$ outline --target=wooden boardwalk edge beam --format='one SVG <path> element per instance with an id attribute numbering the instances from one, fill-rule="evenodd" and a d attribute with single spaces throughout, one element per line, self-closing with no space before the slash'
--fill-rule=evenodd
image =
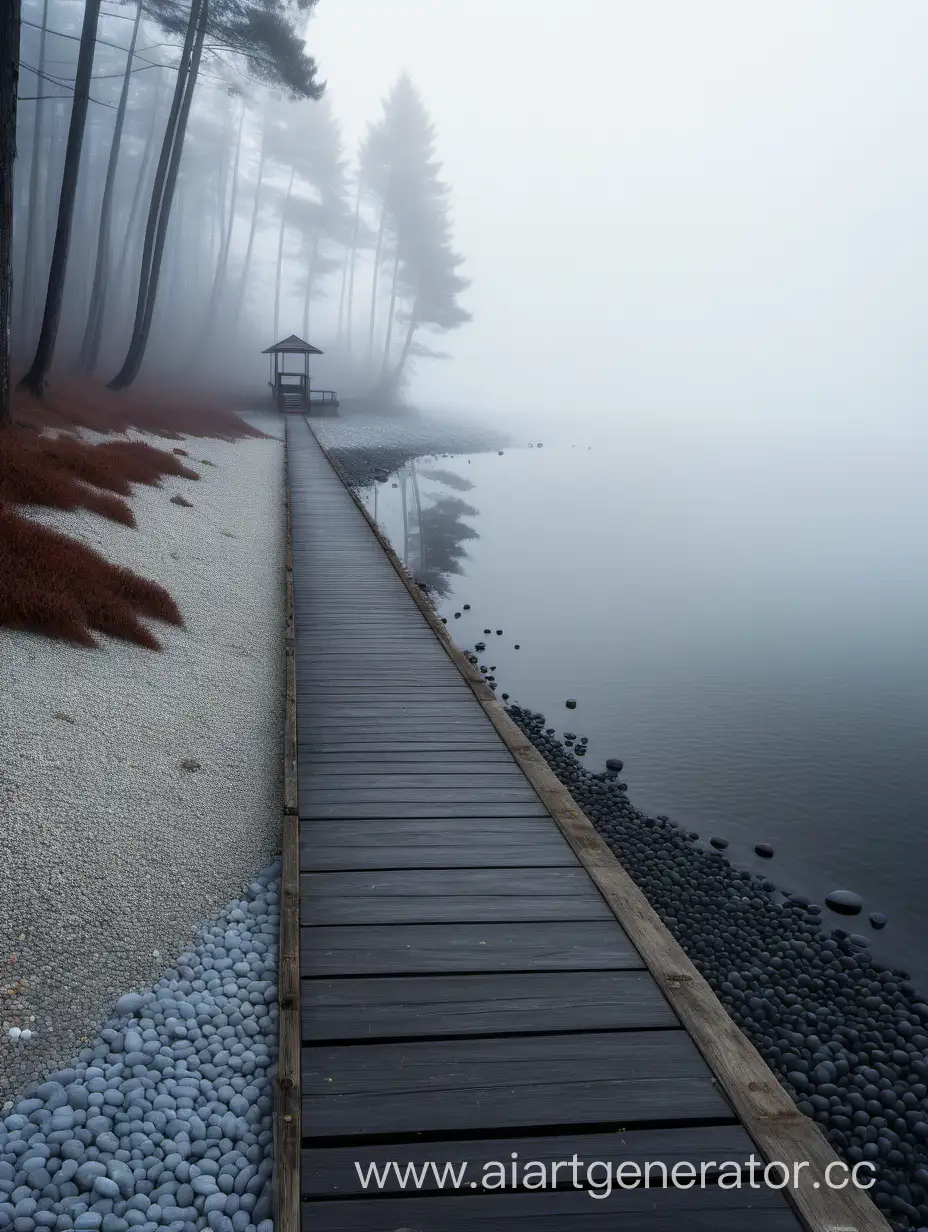
<path id="1" fill-rule="evenodd" d="M 763 1058 L 738 1027 L 630 876 L 541 755 L 506 713 L 503 705 L 460 650 L 351 485 L 344 471 L 323 448 L 324 456 L 345 487 L 442 646 L 467 683 L 633 944 L 710 1068 L 718 1084 L 767 1162 L 808 1163 L 802 1174 L 805 1183 L 795 1190 L 791 1184 L 783 1191 L 811 1232 L 891 1232 L 889 1224 L 867 1194 L 848 1184 L 842 1189 L 829 1188 L 824 1182 L 827 1167 L 840 1159 L 816 1123 L 799 1111 Z"/>
<path id="2" fill-rule="evenodd" d="M 301 1232 L 300 1190 L 301 1102 L 300 1036 L 299 841 L 296 690 L 289 462 L 286 435 L 284 450 L 286 555 L 285 562 L 285 689 L 283 808 L 281 843 L 281 878 L 278 988 L 279 1034 L 274 1117 L 275 1173 L 275 1232 Z"/>

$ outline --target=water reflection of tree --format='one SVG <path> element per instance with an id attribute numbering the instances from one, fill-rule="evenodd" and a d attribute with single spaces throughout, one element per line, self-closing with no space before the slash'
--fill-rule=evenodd
<path id="1" fill-rule="evenodd" d="M 462 492 L 474 489 L 474 483 L 452 472 L 437 469 L 419 470 L 412 460 L 395 472 L 395 486 L 399 487 L 402 516 L 402 542 L 396 545 L 404 564 L 417 580 L 443 598 L 450 594 L 452 576 L 463 573 L 462 562 L 468 558 L 464 543 L 479 538 L 478 532 L 463 519 L 478 516 L 478 510 L 459 497 L 447 495 L 421 494 L 419 482 L 420 477 Z M 378 525 L 378 500 L 379 484 L 373 484 L 373 518 Z"/>
<path id="2" fill-rule="evenodd" d="M 462 519 L 477 516 L 478 510 L 457 496 L 441 496 L 422 507 L 419 522 L 422 566 L 416 577 L 443 598 L 451 592 L 451 577 L 463 573 L 462 561 L 467 559 L 464 542 L 479 539 L 478 532 Z"/>
<path id="3" fill-rule="evenodd" d="M 471 491 L 475 486 L 473 482 L 452 472 L 438 469 L 420 470 L 421 476 L 440 483 L 457 491 Z"/>

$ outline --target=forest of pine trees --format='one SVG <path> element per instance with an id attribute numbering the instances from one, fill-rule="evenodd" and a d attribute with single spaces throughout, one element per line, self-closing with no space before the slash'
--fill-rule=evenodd
<path id="1" fill-rule="evenodd" d="M 317 0 L 4 0 L 0 5 L 0 423 L 8 421 L 14 384 L 39 397 L 56 373 L 81 375 L 118 391 L 139 380 L 181 378 L 212 388 L 254 387 L 259 352 L 282 335 L 297 332 L 322 345 L 342 395 L 390 400 L 398 396 L 415 356 L 439 356 L 425 336 L 453 329 L 470 319 L 458 300 L 467 285 L 451 237 L 449 186 L 442 180 L 434 127 L 413 82 L 401 75 L 355 151 L 345 150 L 333 101 L 304 45 L 305 27 Z"/>

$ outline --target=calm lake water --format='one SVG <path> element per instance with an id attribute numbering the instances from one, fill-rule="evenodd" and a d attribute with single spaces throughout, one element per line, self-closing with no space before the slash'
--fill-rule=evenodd
<path id="1" fill-rule="evenodd" d="M 606 757 L 619 755 L 634 804 L 731 843 L 728 854 L 739 865 L 764 870 L 778 886 L 821 902 L 830 889 L 849 888 L 864 896 L 864 913 L 851 922 L 825 912 L 826 919 L 873 937 L 874 953 L 910 970 L 928 987 L 928 586 L 926 579 L 928 437 L 921 426 L 731 428 L 638 425 L 628 436 L 567 416 L 542 426 L 517 420 L 505 425 L 521 445 L 498 453 L 420 461 L 414 466 L 425 527 L 425 576 L 465 550 L 439 609 L 461 647 L 487 641 L 481 662 L 494 666 L 501 692 L 547 716 L 549 725 L 590 737 L 586 766 L 599 771 Z M 402 492 L 391 480 L 377 491 L 378 519 L 400 551 L 403 545 Z M 412 480 L 406 486 L 411 567 L 420 572 Z M 874 909 L 889 916 L 888 928 L 877 935 L 866 920 Z M 752 846 L 762 840 L 776 848 L 772 861 L 755 857 Z"/>

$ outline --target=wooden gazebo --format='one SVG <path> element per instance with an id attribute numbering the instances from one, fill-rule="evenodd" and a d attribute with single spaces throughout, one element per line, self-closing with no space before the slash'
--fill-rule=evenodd
<path id="1" fill-rule="evenodd" d="M 320 349 L 293 334 L 262 352 L 270 357 L 270 385 L 275 402 L 282 412 L 336 414 L 339 406 L 336 392 L 329 390 L 316 390 L 312 388 L 309 356 L 324 354 Z M 287 358 L 290 354 L 303 356 L 302 370 L 287 370 Z"/>

